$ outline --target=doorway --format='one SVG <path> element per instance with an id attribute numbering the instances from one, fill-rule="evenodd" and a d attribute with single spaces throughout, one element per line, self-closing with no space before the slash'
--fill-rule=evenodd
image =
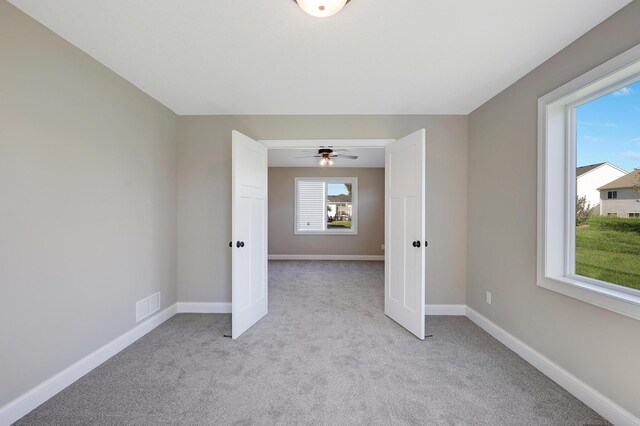
<path id="1" fill-rule="evenodd" d="M 326 160 L 325 153 L 329 150 L 347 152 L 345 156 L 355 157 L 353 150 L 384 150 L 384 237 L 385 283 L 384 299 L 385 313 L 420 339 L 424 339 L 425 271 L 425 130 L 423 129 L 397 140 L 320 140 L 254 141 L 238 132 L 233 132 L 233 169 L 232 235 L 236 245 L 232 257 L 232 338 L 236 338 L 267 313 L 268 293 L 268 204 L 275 201 L 268 198 L 268 151 L 277 152 L 280 156 L 288 150 L 317 152 L 320 156 L 312 155 L 306 156 L 315 159 Z M 348 176 L 333 176 L 338 181 L 316 178 L 298 179 L 292 191 L 297 205 L 302 199 L 306 207 L 317 205 L 319 220 L 315 223 L 306 211 L 296 210 L 291 234 L 313 232 L 332 234 L 345 232 L 340 238 L 350 238 L 347 233 L 359 235 L 351 220 L 339 220 L 347 229 L 338 229 L 329 225 L 337 219 L 349 219 L 349 207 L 345 205 L 329 205 L 327 196 L 331 184 L 353 187 L 354 180 L 347 181 Z M 366 213 L 360 212 L 356 220 Z M 304 197 L 310 194 L 309 203 Z M 324 208 L 333 215 L 326 214 Z M 300 182 L 307 186 L 301 187 Z"/>

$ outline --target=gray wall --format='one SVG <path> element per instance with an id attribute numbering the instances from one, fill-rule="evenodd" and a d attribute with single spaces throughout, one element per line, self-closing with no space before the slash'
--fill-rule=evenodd
<path id="1" fill-rule="evenodd" d="M 194 116 L 180 118 L 178 125 L 179 152 L 178 251 L 178 300 L 186 302 L 229 302 L 231 298 L 231 254 L 229 249 L 231 214 L 231 131 L 235 129 L 257 139 L 398 138 L 421 128 L 427 128 L 427 234 L 430 244 L 427 257 L 427 304 L 464 304 L 466 299 L 467 207 L 467 120 L 464 116 Z"/>
<path id="2" fill-rule="evenodd" d="M 640 0 L 629 5 L 472 113 L 469 118 L 469 189 L 469 254 L 467 302 L 473 308 L 634 414 L 640 417 L 640 394 L 637 387 L 640 382 L 640 322 L 536 286 L 536 214 L 537 98 L 543 95 L 626 50 L 640 43 Z M 485 304 L 486 290 L 492 291 L 493 305 Z"/>
<path id="3" fill-rule="evenodd" d="M 384 244 L 384 202 L 385 168 L 350 168 L 328 167 L 303 168 L 283 167 L 270 167 L 269 172 L 269 254 L 323 254 L 346 255 L 385 255 L 380 245 Z M 294 180 L 297 177 L 358 177 L 357 200 L 357 219 L 358 235 L 306 235 L 294 234 L 294 194 Z"/>
<path id="4" fill-rule="evenodd" d="M 135 301 L 157 291 L 162 291 L 163 308 L 176 302 L 176 116 L 171 112 L 101 65 L 4 1 L 0 3 L 0 227 L 0 407 L 133 327 L 135 323 Z"/>

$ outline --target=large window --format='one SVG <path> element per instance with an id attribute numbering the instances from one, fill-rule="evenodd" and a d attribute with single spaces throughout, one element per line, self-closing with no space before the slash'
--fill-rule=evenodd
<path id="1" fill-rule="evenodd" d="M 640 225 L 631 214 L 637 212 L 640 196 L 640 158 L 640 45 L 630 50 L 539 99 L 538 214 L 538 285 L 640 320 Z"/>
<path id="2" fill-rule="evenodd" d="M 575 236 L 575 272 L 577 276 L 587 277 L 630 289 L 640 290 L 640 223 L 628 220 L 640 206 L 640 176 L 636 171 L 640 166 L 640 81 L 631 82 L 623 87 L 590 97 L 572 107 L 575 120 L 571 125 L 575 127 L 576 162 L 577 170 L 592 169 L 576 179 L 584 181 L 577 192 L 578 204 L 592 191 L 600 193 L 593 205 L 589 203 L 578 207 Z"/>
<path id="3" fill-rule="evenodd" d="M 357 234 L 357 178 L 353 177 L 347 178 L 311 178 L 297 177 L 295 181 L 295 234 L 332 234 L 353 235 Z"/>

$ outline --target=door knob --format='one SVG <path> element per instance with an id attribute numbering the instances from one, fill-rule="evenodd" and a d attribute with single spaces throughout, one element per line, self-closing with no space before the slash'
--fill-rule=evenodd
<path id="1" fill-rule="evenodd" d="M 417 248 L 421 247 L 421 242 L 419 241 L 414 241 L 412 244 L 412 246 Z"/>
<path id="2" fill-rule="evenodd" d="M 241 242 L 239 241 L 237 241 L 236 246 L 238 248 L 242 247 L 241 246 Z"/>
<path id="3" fill-rule="evenodd" d="M 229 247 L 232 247 L 232 242 L 229 242 Z"/>
<path id="4" fill-rule="evenodd" d="M 240 247 L 244 247 L 245 245 L 245 243 L 244 242 L 240 242 Z"/>

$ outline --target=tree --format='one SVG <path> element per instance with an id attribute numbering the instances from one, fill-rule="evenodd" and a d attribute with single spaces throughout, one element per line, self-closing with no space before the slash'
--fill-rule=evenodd
<path id="1" fill-rule="evenodd" d="M 352 194 L 352 184 L 350 183 L 344 183 L 345 186 L 348 192 L 348 195 L 351 196 Z"/>
<path id="2" fill-rule="evenodd" d="M 576 208 L 576 226 L 584 225 L 591 216 L 592 212 L 591 205 L 587 202 L 586 195 L 581 197 L 577 197 Z"/>

